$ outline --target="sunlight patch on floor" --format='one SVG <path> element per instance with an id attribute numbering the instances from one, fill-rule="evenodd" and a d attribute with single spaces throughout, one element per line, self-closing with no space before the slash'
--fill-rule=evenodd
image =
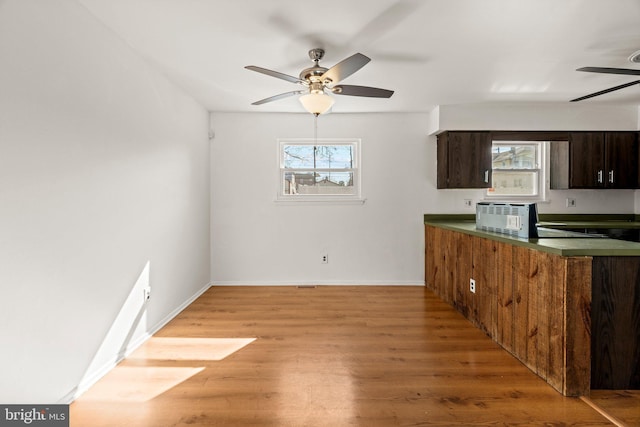
<path id="1" fill-rule="evenodd" d="M 87 402 L 91 401 L 100 402 L 146 402 L 156 397 L 187 380 L 205 369 L 204 367 L 134 367 L 120 366 L 112 371 L 83 395 L 82 400 Z"/>
<path id="2" fill-rule="evenodd" d="M 256 338 L 190 338 L 168 337 L 152 337 L 140 348 L 126 359 L 131 360 L 141 359 L 144 360 L 196 360 L 219 361 L 238 351 L 256 340 Z"/>

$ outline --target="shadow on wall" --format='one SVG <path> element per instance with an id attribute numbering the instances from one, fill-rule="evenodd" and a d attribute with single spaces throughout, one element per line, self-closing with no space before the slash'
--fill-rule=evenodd
<path id="1" fill-rule="evenodd" d="M 78 384 L 63 400 L 67 403 L 74 400 L 109 371 L 127 355 L 149 338 L 149 327 L 147 323 L 147 301 L 150 294 L 150 261 L 147 261 L 144 267 L 92 360 Z"/>

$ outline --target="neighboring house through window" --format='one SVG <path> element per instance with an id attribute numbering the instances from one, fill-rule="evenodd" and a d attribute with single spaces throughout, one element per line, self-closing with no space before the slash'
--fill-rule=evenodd
<path id="1" fill-rule="evenodd" d="M 527 199 L 544 199 L 544 170 L 543 166 L 544 152 L 544 142 L 538 141 L 492 141 L 492 185 L 487 192 L 488 197 L 494 196 L 504 198 Z"/>

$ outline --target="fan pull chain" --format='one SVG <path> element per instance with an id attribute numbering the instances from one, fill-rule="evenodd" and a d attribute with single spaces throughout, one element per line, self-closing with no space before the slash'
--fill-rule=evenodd
<path id="1" fill-rule="evenodd" d="M 317 145 L 317 128 L 318 114 L 314 114 L 314 145 Z"/>

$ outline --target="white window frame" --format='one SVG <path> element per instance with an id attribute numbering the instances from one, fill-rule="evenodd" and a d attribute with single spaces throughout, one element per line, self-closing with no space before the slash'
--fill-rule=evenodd
<path id="1" fill-rule="evenodd" d="M 485 199 L 490 201 L 501 200 L 526 201 L 547 202 L 547 196 L 549 188 L 549 160 L 548 153 L 549 141 L 523 140 L 494 140 L 492 143 L 492 150 L 494 145 L 515 146 L 531 145 L 537 147 L 537 168 L 525 169 L 494 169 L 492 163 L 492 181 L 495 170 L 531 172 L 537 172 L 538 176 L 537 185 L 537 194 L 533 195 L 503 194 L 496 194 L 491 192 L 491 186 L 486 192 Z"/>
<path id="2" fill-rule="evenodd" d="M 360 204 L 366 200 L 362 197 L 361 174 L 361 140 L 358 138 L 325 138 L 321 139 L 305 138 L 288 138 L 284 139 L 278 139 L 278 168 L 276 202 L 294 202 L 292 203 L 304 202 L 339 203 L 353 203 Z M 285 172 L 292 170 L 284 168 L 284 147 L 288 145 L 303 145 L 316 146 L 339 145 L 351 145 L 354 151 L 353 160 L 353 167 L 345 170 L 353 172 L 353 182 L 354 194 L 320 194 L 316 195 L 312 194 L 284 194 L 284 186 Z M 327 171 L 329 169 L 317 168 L 316 171 Z"/>

